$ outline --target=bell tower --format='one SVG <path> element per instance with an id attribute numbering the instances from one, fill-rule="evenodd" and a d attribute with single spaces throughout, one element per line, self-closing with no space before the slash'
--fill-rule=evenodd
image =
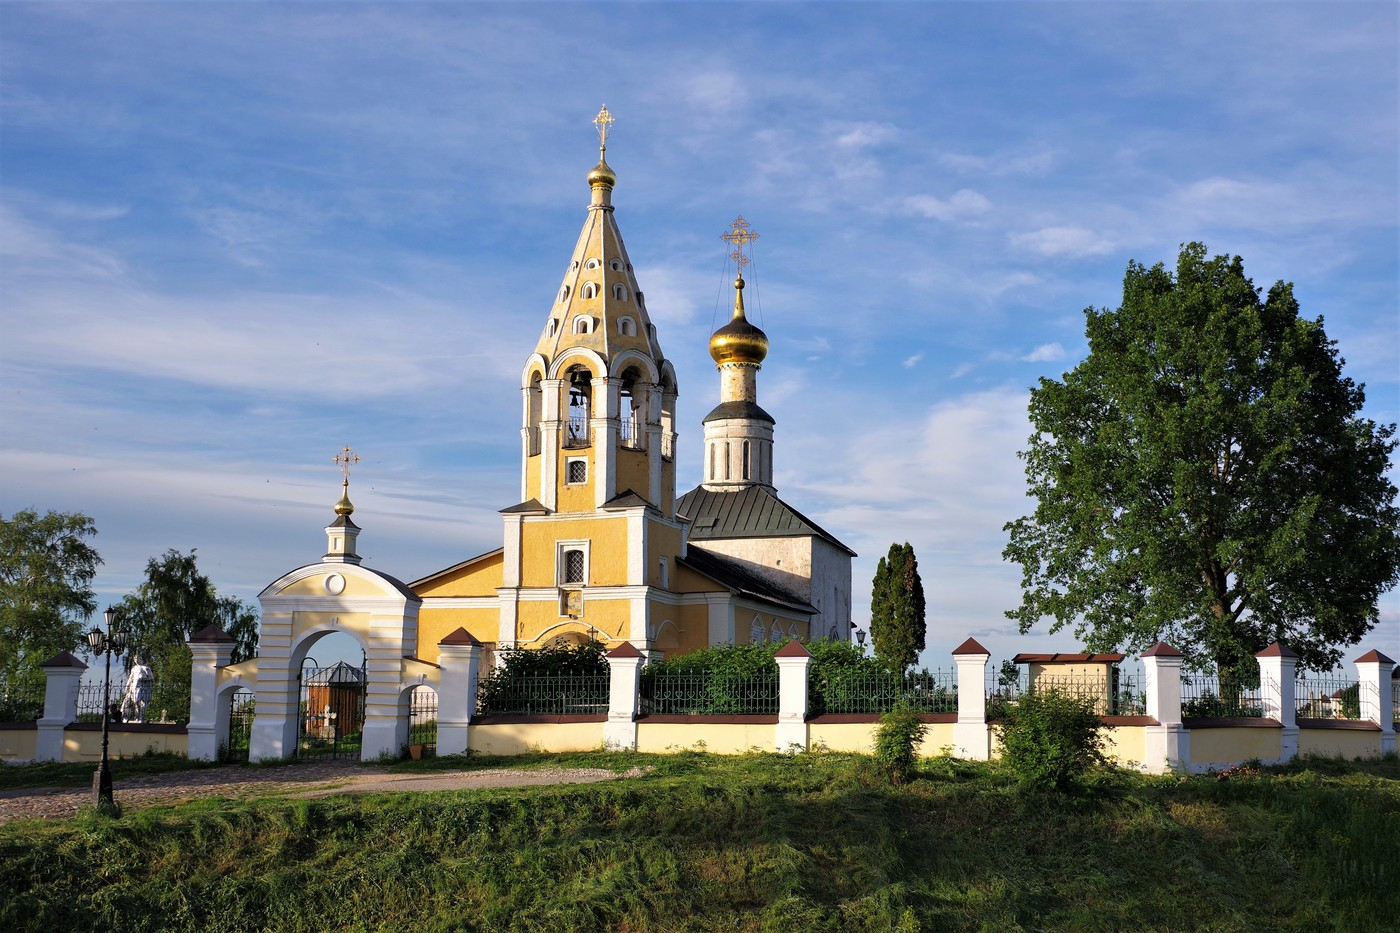
<path id="1" fill-rule="evenodd" d="M 710 351 L 721 377 L 720 402 L 704 419 L 704 443 L 703 486 L 715 489 L 760 485 L 771 488 L 774 419 L 757 404 L 757 374 L 768 351 L 768 338 L 762 330 L 747 320 L 745 309 L 743 268 L 752 261 L 746 249 L 759 236 L 740 216 L 722 238 L 734 246 L 731 256 L 738 270 L 734 284 L 735 294 L 733 315 L 730 321 L 715 332 L 710 341 Z"/>
<path id="2" fill-rule="evenodd" d="M 587 176 L 591 197 L 585 222 L 535 350 L 523 367 L 522 500 L 533 500 L 549 512 L 591 512 L 630 490 L 669 518 L 674 515 L 676 379 L 673 366 L 664 357 L 615 219 L 611 196 L 618 177 L 606 161 L 606 147 L 614 120 L 605 105 L 596 116 L 601 158 Z"/>

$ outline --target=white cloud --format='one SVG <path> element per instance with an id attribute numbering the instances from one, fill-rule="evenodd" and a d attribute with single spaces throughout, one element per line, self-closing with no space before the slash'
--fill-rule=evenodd
<path id="1" fill-rule="evenodd" d="M 1021 358 L 1023 362 L 1049 362 L 1062 360 L 1065 356 L 1065 350 L 1058 341 L 1038 346 L 1028 354 Z"/>
<path id="2" fill-rule="evenodd" d="M 1013 247 L 1045 256 L 1061 256 L 1075 258 L 1109 253 L 1115 249 L 1115 244 L 1085 228 L 1068 226 L 1051 226 L 1032 232 L 1009 234 L 1009 241 Z"/>
<path id="3" fill-rule="evenodd" d="M 902 202 L 903 210 L 932 219 L 949 222 L 971 219 L 985 214 L 992 209 L 991 202 L 983 195 L 970 189 L 961 189 L 945 200 L 929 195 L 914 195 L 906 197 Z"/>
<path id="4" fill-rule="evenodd" d="M 891 125 L 883 123 L 862 122 L 853 124 L 838 125 L 834 127 L 836 133 L 835 144 L 843 148 L 862 149 L 882 144 L 896 138 L 899 132 Z"/>
<path id="5" fill-rule="evenodd" d="M 904 359 L 902 363 L 903 367 L 908 368 L 912 368 L 924 359 L 925 355 L 923 351 L 917 353 Z"/>

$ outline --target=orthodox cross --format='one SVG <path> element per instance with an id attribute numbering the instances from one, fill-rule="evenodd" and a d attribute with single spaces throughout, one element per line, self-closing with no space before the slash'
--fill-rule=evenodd
<path id="1" fill-rule="evenodd" d="M 741 275 L 743 267 L 752 261 L 749 255 L 744 251 L 747 245 L 758 238 L 759 234 L 753 230 L 743 217 L 739 215 L 733 223 L 729 231 L 721 235 L 721 239 L 731 244 L 735 248 L 729 257 L 735 261 Z"/>
<path id="2" fill-rule="evenodd" d="M 343 485 L 347 486 L 351 468 L 353 465 L 358 463 L 361 459 L 358 455 L 354 453 L 350 447 L 346 446 L 333 458 L 333 462 L 336 463 L 343 475 Z"/>
<path id="3" fill-rule="evenodd" d="M 595 118 L 594 122 L 597 127 L 600 140 L 600 150 L 605 151 L 607 138 L 609 134 L 611 125 L 616 122 L 604 104 Z"/>

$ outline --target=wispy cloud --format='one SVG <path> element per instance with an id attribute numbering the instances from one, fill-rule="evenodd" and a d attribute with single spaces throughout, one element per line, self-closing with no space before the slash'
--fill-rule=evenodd
<path id="1" fill-rule="evenodd" d="M 992 204 L 986 197 L 973 190 L 964 188 L 957 191 L 945 200 L 931 195 L 912 195 L 903 199 L 902 206 L 906 212 L 941 221 L 950 222 L 966 220 L 984 215 L 992 209 Z"/>
<path id="2" fill-rule="evenodd" d="M 1030 232 L 1010 234 L 1009 241 L 1014 248 L 1044 256 L 1073 258 L 1106 254 L 1115 250 L 1115 245 L 1109 240 L 1085 228 L 1070 226 L 1051 226 Z"/>
<path id="3" fill-rule="evenodd" d="M 1039 345 L 1028 354 L 1020 358 L 1025 362 L 1052 362 L 1064 359 L 1065 353 L 1063 346 L 1057 342 Z"/>

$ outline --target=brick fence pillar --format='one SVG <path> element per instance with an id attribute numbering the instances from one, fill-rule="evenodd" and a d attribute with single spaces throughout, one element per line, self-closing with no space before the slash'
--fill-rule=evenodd
<path id="1" fill-rule="evenodd" d="M 192 655 L 190 703 L 190 717 L 187 726 L 187 754 L 190 759 L 213 761 L 217 759 L 221 746 L 227 746 L 229 740 L 231 692 L 220 696 L 218 688 L 219 669 L 229 665 L 236 642 L 219 626 L 212 624 L 190 637 L 187 643 Z"/>
<path id="2" fill-rule="evenodd" d="M 439 642 L 438 724 L 436 746 L 438 755 L 464 754 L 469 748 L 469 725 L 475 711 L 482 647 L 464 628 L 459 627 Z"/>
<path id="3" fill-rule="evenodd" d="M 969 638 L 952 652 L 957 666 L 958 688 L 958 717 L 954 727 L 954 745 L 957 756 L 969 760 L 988 760 L 990 756 L 990 730 L 986 717 L 986 669 L 991 654 L 973 638 Z"/>
<path id="4" fill-rule="evenodd" d="M 1395 720 L 1392 693 L 1392 687 L 1395 662 L 1377 650 L 1373 650 L 1356 659 L 1359 681 L 1360 718 L 1377 724 L 1381 728 L 1379 750 L 1381 755 L 1394 752 L 1396 748 Z"/>
<path id="5" fill-rule="evenodd" d="M 808 703 L 808 673 L 812 659 L 809 651 L 796 641 L 791 641 L 775 653 L 775 660 L 779 669 L 779 714 L 775 734 L 775 749 L 780 752 L 805 751 L 808 747 L 808 732 L 806 718 Z"/>
<path id="6" fill-rule="evenodd" d="M 630 642 L 624 642 L 607 653 L 606 660 L 609 667 L 609 702 L 608 717 L 604 726 L 604 746 L 613 750 L 635 750 L 637 746 L 637 734 L 636 719 L 639 709 L 640 672 L 646 657 Z"/>
<path id="7" fill-rule="evenodd" d="M 1146 726 L 1144 748 L 1144 769 L 1152 774 L 1188 768 L 1190 758 L 1189 733 L 1182 724 L 1181 709 L 1181 672 L 1183 657 L 1179 651 L 1165 642 L 1159 642 L 1141 655 L 1145 681 L 1146 715 L 1154 719 L 1157 725 Z"/>
<path id="8" fill-rule="evenodd" d="M 1282 727 L 1280 741 L 1280 763 L 1286 763 L 1298 754 L 1298 728 L 1296 718 L 1295 680 L 1298 655 L 1278 641 L 1256 655 L 1260 671 L 1260 693 L 1264 717 L 1275 719 Z"/>
<path id="9" fill-rule="evenodd" d="M 41 665 L 46 677 L 45 703 L 42 717 L 37 722 L 35 761 L 62 761 L 64 756 L 64 731 L 66 726 L 77 718 L 79 684 L 86 665 L 69 652 L 61 651 Z"/>

